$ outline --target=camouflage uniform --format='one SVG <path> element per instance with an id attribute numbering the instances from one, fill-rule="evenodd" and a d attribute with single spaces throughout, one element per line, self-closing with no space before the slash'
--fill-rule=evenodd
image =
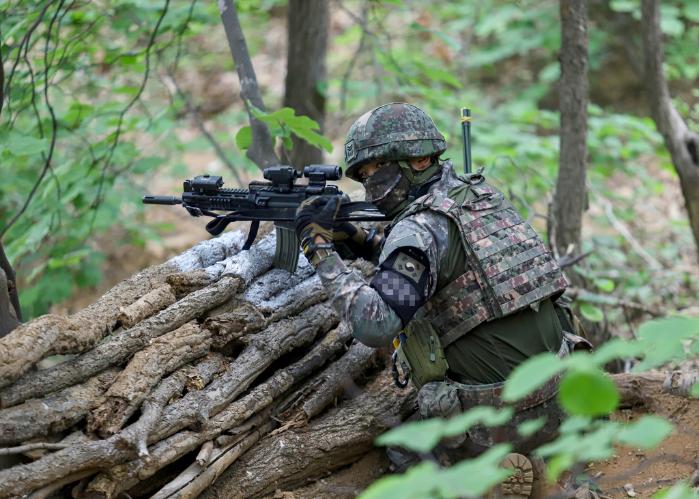
<path id="1" fill-rule="evenodd" d="M 418 400 L 422 417 L 450 416 L 483 402 L 499 406 L 502 383 L 511 370 L 529 357 L 545 351 L 558 352 L 562 345 L 563 331 L 552 301 L 565 290 L 566 282 L 555 261 L 529 224 L 522 220 L 503 195 L 478 174 L 457 177 L 450 162 L 435 159 L 447 147 L 431 121 L 427 123 L 419 116 L 401 121 L 406 105 L 389 104 L 366 113 L 351 127 L 345 149 L 348 167 L 347 175 L 358 180 L 357 170 L 368 161 L 384 160 L 372 177 L 363 180 L 369 201 L 384 201 L 392 194 L 392 205 L 376 205 L 394 220 L 388 231 L 378 262 L 379 268 L 371 283 L 366 283 L 359 273 L 348 268 L 334 251 L 317 260 L 316 269 L 335 307 L 361 343 L 374 347 L 386 346 L 399 336 L 401 360 L 413 370 L 412 382 L 420 389 Z M 553 400 L 556 384 L 552 382 L 518 407 L 517 421 L 548 412 L 550 428 L 558 426 L 558 411 Z M 469 436 L 469 441 L 486 447 L 503 438 L 512 440 L 516 435 L 475 429 Z M 408 157 L 434 156 L 426 175 L 410 171 Z M 388 189 L 372 191 L 372 178 L 378 178 Z M 393 167 L 395 182 L 386 172 Z"/>

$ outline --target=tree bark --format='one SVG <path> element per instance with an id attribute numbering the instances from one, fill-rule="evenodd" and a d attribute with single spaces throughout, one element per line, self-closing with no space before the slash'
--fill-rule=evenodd
<path id="1" fill-rule="evenodd" d="M 0 411 L 0 445 L 16 444 L 32 438 L 48 436 L 49 434 L 60 432 L 83 420 L 90 410 L 98 406 L 104 399 L 104 393 L 117 376 L 118 370 L 114 369 L 105 371 L 79 385 L 72 386 L 40 400 L 31 400 L 19 405 Z"/>
<path id="2" fill-rule="evenodd" d="M 697 257 L 699 260 L 699 134 L 691 131 L 674 106 L 672 102 L 668 86 L 663 69 L 664 51 L 660 26 L 660 2 L 656 0 L 642 0 L 642 33 L 645 64 L 645 88 L 652 116 L 669 152 L 678 175 L 697 250 Z"/>
<path id="3" fill-rule="evenodd" d="M 154 339 L 147 347 L 136 353 L 106 393 L 106 400 L 98 407 L 91 412 L 88 422 L 88 430 L 106 438 L 120 430 L 126 422 L 138 409 L 163 376 L 188 363 L 207 354 L 211 346 L 211 332 L 202 329 L 194 322 L 190 322 L 171 332 Z"/>
<path id="4" fill-rule="evenodd" d="M 181 254 L 162 264 L 150 267 L 119 283 L 92 304 L 69 317 L 54 315 L 46 315 L 22 325 L 5 337 L 0 337 L 0 389 L 12 383 L 39 361 L 49 355 L 79 353 L 90 349 L 110 331 L 116 323 L 120 308 L 131 304 L 155 288 L 163 285 L 168 276 L 182 272 L 205 268 L 218 270 L 217 262 L 230 260 L 229 256 L 237 254 L 242 246 L 245 239 L 243 231 L 232 231 L 224 234 L 217 238 L 203 241 Z"/>
<path id="5" fill-rule="evenodd" d="M 7 407 L 36 396 L 69 386 L 101 371 L 110 366 L 122 363 L 152 340 L 179 327 L 201 315 L 206 311 L 230 299 L 240 287 L 240 279 L 232 276 L 223 278 L 215 284 L 191 294 L 133 328 L 111 337 L 99 344 L 87 353 L 51 368 L 28 374 L 0 393 L 0 406 Z"/>
<path id="6" fill-rule="evenodd" d="M 559 169 L 553 204 L 553 233 L 549 235 L 559 255 L 570 253 L 577 254 L 581 253 L 581 241 L 582 215 L 586 205 L 587 131 L 587 111 L 589 87 L 588 82 L 588 0 L 572 1 L 560 0 L 561 36 L 562 41 L 560 56 L 561 76 L 559 84 L 560 100 L 560 152 Z"/>
<path id="7" fill-rule="evenodd" d="M 412 411 L 415 398 L 396 388 L 385 377 L 379 377 L 360 395 L 337 409 L 303 427 L 288 430 L 279 435 L 269 436 L 246 453 L 199 497 L 205 498 L 240 497 L 260 497 L 280 489 L 288 489 L 305 483 L 309 479 L 319 478 L 334 470 L 354 462 L 372 449 L 374 439 L 384 431 L 396 425 Z"/>
<path id="8" fill-rule="evenodd" d="M 19 325 L 22 319 L 21 310 L 18 297 L 15 274 L 5 254 L 1 240 L 0 242 L 0 337 L 7 335 Z M 2 100 L 0 97 L 0 108 L 2 104 Z"/>
<path id="9" fill-rule="evenodd" d="M 294 108 L 297 114 L 310 117 L 319 124 L 321 133 L 324 128 L 325 102 L 325 93 L 322 87 L 326 78 L 326 57 L 329 21 L 329 2 L 325 0 L 290 0 L 288 7 L 288 23 L 287 70 L 285 88 L 284 106 Z M 293 136 L 293 149 L 290 155 L 291 164 L 300 169 L 307 165 L 322 163 L 323 155 L 320 149 L 295 136 Z"/>
<path id="10" fill-rule="evenodd" d="M 248 112 L 253 134 L 253 140 L 245 155 L 262 169 L 269 166 L 278 165 L 279 161 L 274 151 L 274 144 L 267 125 L 253 116 L 251 105 L 263 111 L 265 110 L 254 70 L 250 58 L 245 38 L 239 21 L 234 0 L 220 0 L 218 4 L 225 31 L 241 85 L 241 96 Z"/>

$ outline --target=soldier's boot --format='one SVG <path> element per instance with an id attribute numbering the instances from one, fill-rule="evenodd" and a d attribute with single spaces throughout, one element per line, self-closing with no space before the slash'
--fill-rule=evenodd
<path id="1" fill-rule="evenodd" d="M 531 459 L 522 454 L 514 453 L 510 453 L 504 459 L 500 465 L 504 468 L 514 469 L 513 473 L 506 479 L 501 484 L 490 497 L 493 499 L 512 499 L 523 498 L 540 499 L 544 497 L 543 484 L 544 462 L 539 458 L 532 457 Z"/>

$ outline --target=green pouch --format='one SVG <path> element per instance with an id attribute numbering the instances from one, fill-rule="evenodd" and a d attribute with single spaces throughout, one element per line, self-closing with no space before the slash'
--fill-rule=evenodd
<path id="1" fill-rule="evenodd" d="M 412 383 L 418 388 L 431 381 L 441 381 L 445 379 L 448 366 L 438 335 L 428 320 L 422 319 L 413 319 L 402 332 L 400 345 L 397 349 L 398 359 L 404 362 L 409 366 Z"/>

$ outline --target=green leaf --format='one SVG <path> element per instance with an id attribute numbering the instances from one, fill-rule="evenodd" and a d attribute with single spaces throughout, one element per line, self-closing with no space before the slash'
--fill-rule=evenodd
<path id="1" fill-rule="evenodd" d="M 529 359 L 515 368 L 507 380 L 503 393 L 503 400 L 510 402 L 518 400 L 526 396 L 544 384 L 564 368 L 563 362 L 557 357 L 549 353 L 544 353 Z"/>
<path id="2" fill-rule="evenodd" d="M 522 436 L 526 438 L 532 436 L 544 426 L 546 422 L 546 417 L 542 415 L 542 417 L 535 419 L 525 421 L 518 425 L 517 432 Z"/>
<path id="3" fill-rule="evenodd" d="M 4 143 L 5 148 L 12 154 L 16 156 L 29 156 L 38 154 L 44 151 L 47 146 L 47 140 L 12 132 L 5 138 Z"/>
<path id="4" fill-rule="evenodd" d="M 562 407 L 570 414 L 588 416 L 600 416 L 609 414 L 617 407 L 619 400 L 619 394 L 612 380 L 599 369 L 594 368 L 587 370 L 573 370 L 565 374 L 561 382 L 558 397 Z"/>
<path id="5" fill-rule="evenodd" d="M 488 406 L 479 406 L 473 408 L 462 414 L 453 417 L 447 420 L 441 432 L 441 438 L 461 435 L 477 424 L 483 424 L 489 427 L 493 427 L 502 425 L 508 422 L 512 418 L 513 410 L 508 407 L 499 410 Z"/>
<path id="6" fill-rule="evenodd" d="M 663 418 L 655 415 L 644 415 L 637 421 L 623 427 L 618 436 L 618 442 L 629 446 L 647 449 L 655 447 L 663 441 L 673 430 L 673 425 Z"/>
<path id="7" fill-rule="evenodd" d="M 449 419 L 436 418 L 404 424 L 385 433 L 376 439 L 376 444 L 386 446 L 400 446 L 418 452 L 427 452 L 434 448 L 443 438 L 461 435 L 477 424 L 484 424 L 488 426 L 496 426 L 504 424 L 512 418 L 512 408 L 506 408 L 498 410 L 487 406 L 478 406 L 464 413 Z"/>
<path id="8" fill-rule="evenodd" d="M 149 172 L 161 166 L 165 162 L 165 158 L 161 157 L 153 156 L 142 158 L 136 161 L 130 169 L 130 171 L 136 174 L 144 174 Z"/>
<path id="9" fill-rule="evenodd" d="M 419 452 L 427 452 L 434 448 L 440 440 L 445 422 L 445 420 L 436 418 L 423 421 L 412 422 L 403 424 L 379 436 L 375 441 L 376 445 L 387 446 L 403 446 L 409 449 Z"/>
<path id="10" fill-rule="evenodd" d="M 372 483 L 359 497 L 359 499 L 382 499 L 391 498 L 422 499 L 431 496 L 431 492 L 435 487 L 439 469 L 437 465 L 429 461 L 425 461 L 411 468 L 405 473 L 401 475 L 388 475 Z"/>
<path id="11" fill-rule="evenodd" d="M 602 345 L 590 355 L 591 360 L 594 365 L 600 367 L 615 359 L 633 357 L 644 353 L 644 346 L 638 342 L 625 340 L 619 338 L 615 338 Z"/>
<path id="12" fill-rule="evenodd" d="M 587 319 L 592 322 L 601 322 L 604 318 L 604 313 L 600 308 L 593 305 L 589 303 L 580 303 L 580 311 L 583 316 Z"/>
<path id="13" fill-rule="evenodd" d="M 695 398 L 699 398 L 699 382 L 696 382 L 690 389 L 689 394 L 690 396 Z"/>
<path id="14" fill-rule="evenodd" d="M 252 143 L 252 130 L 251 126 L 243 126 L 237 133 L 235 137 L 236 145 L 239 150 L 244 151 L 248 149 Z"/>
<path id="15" fill-rule="evenodd" d="M 639 343 L 643 346 L 646 357 L 633 368 L 635 372 L 646 370 L 662 365 L 673 360 L 681 360 L 687 357 L 682 343 L 686 340 L 699 338 L 699 318 L 692 318 L 681 316 L 675 316 L 666 318 L 649 321 L 641 325 L 637 334 Z"/>
<path id="16" fill-rule="evenodd" d="M 615 288 L 615 282 L 610 279 L 602 278 L 600 279 L 595 279 L 594 282 L 595 286 L 599 288 L 600 290 L 608 293 L 612 292 Z"/>
<path id="17" fill-rule="evenodd" d="M 683 12 L 684 17 L 693 22 L 699 23 L 699 4 L 695 1 L 690 1 L 684 5 Z"/>
<path id="18" fill-rule="evenodd" d="M 671 488 L 663 489 L 652 496 L 653 499 L 695 499 L 699 498 L 699 494 L 693 491 L 691 487 L 685 481 L 680 481 L 672 486 Z"/>
<path id="19" fill-rule="evenodd" d="M 447 498 L 476 497 L 482 496 L 495 485 L 501 482 L 513 472 L 510 470 L 499 467 L 500 463 L 511 450 L 510 444 L 500 444 L 491 448 L 477 458 L 468 460 L 462 461 L 451 467 L 440 471 L 435 480 L 439 496 Z"/>

